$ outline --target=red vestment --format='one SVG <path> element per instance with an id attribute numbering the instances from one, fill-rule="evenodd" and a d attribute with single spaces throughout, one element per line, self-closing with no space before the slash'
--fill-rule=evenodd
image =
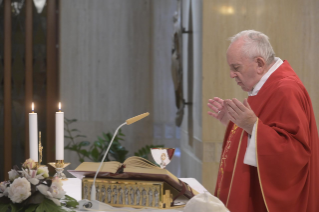
<path id="1" fill-rule="evenodd" d="M 258 118 L 256 129 L 256 140 L 251 142 L 256 142 L 256 152 L 257 168 L 243 163 L 247 145 L 248 134 L 233 123 L 229 123 L 226 131 L 215 193 L 224 203 L 231 212 L 239 212 L 319 212 L 319 142 L 317 128 L 310 98 L 304 86 L 287 61 L 286 61 L 269 77 L 256 96 L 249 96 L 248 101 L 252 109 Z"/>

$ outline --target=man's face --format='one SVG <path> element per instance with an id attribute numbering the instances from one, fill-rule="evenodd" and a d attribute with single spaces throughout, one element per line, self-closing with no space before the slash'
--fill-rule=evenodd
<path id="1" fill-rule="evenodd" d="M 236 83 L 245 91 L 247 92 L 251 91 L 256 84 L 257 84 L 261 77 L 257 74 L 257 70 L 258 66 L 257 62 L 243 54 L 241 50 L 242 40 L 238 40 L 233 43 L 232 43 L 227 52 L 227 62 L 230 68 L 230 77 L 235 79 Z"/>

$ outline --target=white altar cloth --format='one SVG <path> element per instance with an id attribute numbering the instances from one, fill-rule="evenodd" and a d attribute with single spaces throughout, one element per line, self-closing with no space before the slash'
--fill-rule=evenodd
<path id="1" fill-rule="evenodd" d="M 66 194 L 72 197 L 78 201 L 82 199 L 81 196 L 81 186 L 82 188 L 81 180 L 77 178 L 69 178 L 67 181 L 63 181 L 63 188 L 66 192 Z M 205 193 L 203 192 L 208 191 L 194 178 L 180 178 L 180 179 L 188 184 L 194 189 L 200 193 Z M 135 210 L 132 208 L 129 209 L 133 211 L 144 212 L 157 212 L 161 211 L 170 212 L 180 212 L 184 210 L 181 208 L 172 210 L 168 209 L 163 210 L 155 209 L 143 209 L 145 210 L 137 209 Z M 128 211 L 124 209 L 125 210 L 115 210 L 118 212 L 128 212 Z"/>

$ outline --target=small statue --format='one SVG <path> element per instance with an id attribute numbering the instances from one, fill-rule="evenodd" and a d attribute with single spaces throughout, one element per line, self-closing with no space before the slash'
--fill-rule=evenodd
<path id="1" fill-rule="evenodd" d="M 153 192 L 151 188 L 150 188 L 148 193 L 149 197 L 149 205 L 147 206 L 152 206 L 153 204 L 152 205 L 153 201 Z"/>
<path id="2" fill-rule="evenodd" d="M 117 204 L 117 195 L 118 193 L 117 186 L 114 186 L 113 191 L 113 204 Z"/>
<path id="3" fill-rule="evenodd" d="M 136 191 L 136 205 L 140 205 L 140 194 L 141 196 L 140 191 L 138 188 Z"/>
<path id="4" fill-rule="evenodd" d="M 86 184 L 84 187 L 84 199 L 88 199 L 88 188 Z"/>
<path id="5" fill-rule="evenodd" d="M 106 202 L 111 203 L 111 196 L 112 190 L 110 186 L 109 186 L 107 190 L 107 198 L 108 196 L 107 200 L 109 200 Z"/>
<path id="6" fill-rule="evenodd" d="M 124 191 L 125 199 L 125 205 L 128 205 L 129 203 L 128 194 L 129 196 L 129 191 L 127 187 L 126 186 Z"/>
<path id="7" fill-rule="evenodd" d="M 155 207 L 158 207 L 159 205 L 159 193 L 156 188 L 154 192 L 155 200 Z"/>
<path id="8" fill-rule="evenodd" d="M 104 184 L 101 189 L 101 202 L 103 202 L 104 204 L 106 197 L 106 190 Z"/>
<path id="9" fill-rule="evenodd" d="M 99 186 L 96 186 L 96 199 L 99 200 Z"/>
<path id="10" fill-rule="evenodd" d="M 120 187 L 118 191 L 119 191 L 119 203 L 117 204 L 123 204 L 123 189 Z"/>
<path id="11" fill-rule="evenodd" d="M 145 189 L 143 187 L 142 194 L 142 205 L 145 206 L 146 206 L 147 197 L 147 193 Z"/>
<path id="12" fill-rule="evenodd" d="M 134 205 L 134 190 L 131 186 L 130 192 L 131 200 L 130 198 L 131 201 L 131 205 Z"/>

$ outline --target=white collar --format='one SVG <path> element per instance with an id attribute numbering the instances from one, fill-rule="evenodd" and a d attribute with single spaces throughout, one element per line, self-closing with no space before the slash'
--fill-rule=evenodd
<path id="1" fill-rule="evenodd" d="M 257 95 L 259 91 L 270 76 L 273 72 L 275 72 L 278 68 L 283 62 L 279 57 L 275 57 L 275 61 L 276 61 L 275 63 L 267 72 L 260 80 L 255 86 L 252 91 L 250 91 L 248 92 L 248 96 L 253 96 Z"/>

